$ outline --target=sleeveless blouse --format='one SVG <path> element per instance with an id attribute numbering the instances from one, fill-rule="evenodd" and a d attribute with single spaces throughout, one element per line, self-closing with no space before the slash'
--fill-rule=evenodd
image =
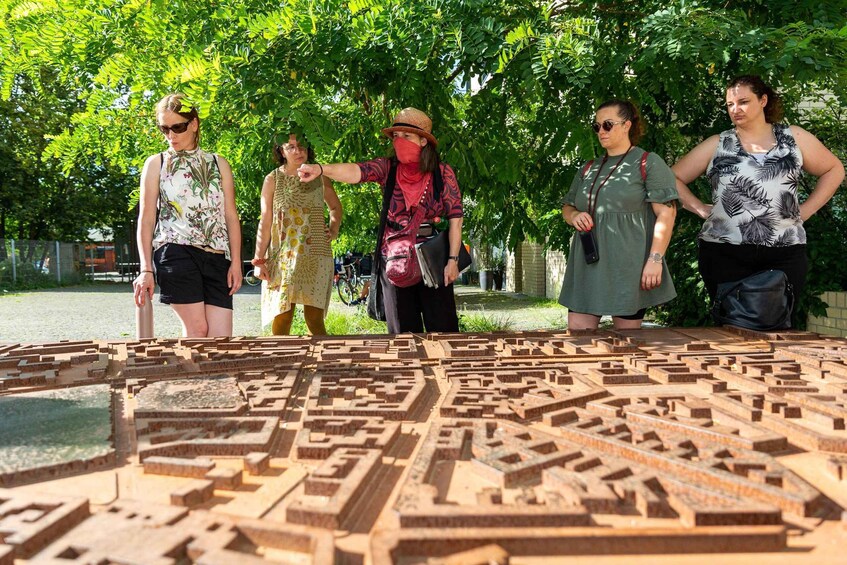
<path id="1" fill-rule="evenodd" d="M 158 220 L 153 239 L 153 250 L 167 243 L 173 243 L 205 248 L 224 253 L 230 260 L 230 251 L 225 217 L 224 196 L 221 184 L 221 174 L 214 155 L 199 149 L 188 151 L 167 150 L 159 179 L 159 207 Z"/>
<path id="2" fill-rule="evenodd" d="M 718 146 L 706 172 L 711 182 L 713 205 L 711 213 L 704 223 L 699 236 L 702 240 L 716 243 L 749 244 L 773 247 L 806 244 L 806 235 L 800 215 L 797 187 L 802 173 L 803 157 L 789 126 L 774 123 L 773 128 L 776 145 L 763 155 L 750 155 L 742 146 L 734 128 L 721 133 Z"/>

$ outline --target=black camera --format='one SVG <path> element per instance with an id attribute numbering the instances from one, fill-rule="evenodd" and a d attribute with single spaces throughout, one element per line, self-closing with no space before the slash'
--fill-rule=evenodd
<path id="1" fill-rule="evenodd" d="M 584 253 L 586 263 L 589 264 L 595 263 L 599 261 L 599 254 L 596 239 L 593 230 L 589 231 L 578 232 Z"/>

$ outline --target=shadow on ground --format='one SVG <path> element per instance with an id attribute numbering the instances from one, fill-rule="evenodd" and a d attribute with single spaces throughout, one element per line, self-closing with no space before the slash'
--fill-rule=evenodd
<path id="1" fill-rule="evenodd" d="M 535 307 L 539 302 L 534 299 L 522 294 L 503 291 L 484 291 L 470 287 L 456 287 L 456 302 L 459 309 L 464 306 L 469 310 L 501 311 L 520 310 Z M 549 302 L 540 302 L 543 307 L 548 307 Z"/>

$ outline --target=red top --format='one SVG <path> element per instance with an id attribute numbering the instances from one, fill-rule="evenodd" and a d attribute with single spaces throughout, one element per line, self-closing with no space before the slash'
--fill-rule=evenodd
<path id="1" fill-rule="evenodd" d="M 461 194 L 454 171 L 448 164 L 440 163 L 443 182 L 443 189 L 438 203 L 434 200 L 432 187 L 427 191 L 427 195 L 423 204 L 426 209 L 425 222 L 429 222 L 437 218 L 463 218 L 463 212 Z M 357 164 L 361 170 L 362 177 L 360 182 L 378 182 L 383 188 L 387 180 L 391 164 L 389 159 L 383 157 Z M 388 219 L 401 225 L 406 225 L 410 219 L 411 213 L 406 207 L 400 186 L 396 184 L 389 206 Z"/>

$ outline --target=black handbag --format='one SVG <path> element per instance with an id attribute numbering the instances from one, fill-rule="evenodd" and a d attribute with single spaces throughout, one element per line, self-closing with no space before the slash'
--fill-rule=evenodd
<path id="1" fill-rule="evenodd" d="M 396 181 L 397 160 L 392 159 L 385 187 L 384 186 L 380 220 L 377 232 L 377 244 L 372 265 L 371 276 L 371 284 L 367 298 L 367 313 L 369 317 L 377 321 L 387 321 L 384 304 L 384 294 L 382 286 L 382 274 L 385 267 L 382 260 L 381 247 L 386 228 L 390 202 Z"/>
<path id="2" fill-rule="evenodd" d="M 791 328 L 791 317 L 795 299 L 792 287 L 783 271 L 777 270 L 767 270 L 749 276 L 739 281 L 719 284 L 712 308 L 712 316 L 718 325 L 731 325 L 753 330 L 764 331 L 787 329 Z"/>
<path id="3" fill-rule="evenodd" d="M 448 231 L 443 231 L 417 245 L 417 257 L 425 285 L 432 288 L 438 288 L 443 285 L 444 272 L 449 256 L 449 240 Z M 458 269 L 460 273 L 469 267 L 472 261 L 467 249 L 462 245 L 459 250 L 458 261 Z"/>
<path id="4" fill-rule="evenodd" d="M 371 283 L 368 294 L 366 303 L 368 316 L 377 321 L 386 321 L 381 273 L 375 271 L 371 277 Z"/>

